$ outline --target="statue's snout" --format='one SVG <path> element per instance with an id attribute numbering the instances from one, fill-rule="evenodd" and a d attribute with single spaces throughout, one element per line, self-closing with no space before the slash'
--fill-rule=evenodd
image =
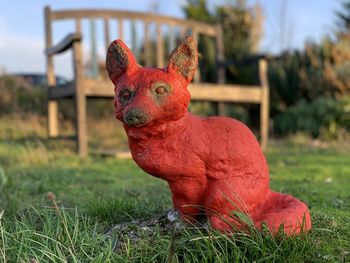
<path id="1" fill-rule="evenodd" d="M 133 108 L 129 110 L 124 114 L 123 119 L 126 124 L 132 126 L 138 126 L 143 125 L 147 122 L 148 118 L 147 114 L 143 111 L 141 109 L 135 108 Z"/>

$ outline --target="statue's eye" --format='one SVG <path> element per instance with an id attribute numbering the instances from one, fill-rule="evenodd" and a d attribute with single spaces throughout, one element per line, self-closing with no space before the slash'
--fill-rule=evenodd
<path id="1" fill-rule="evenodd" d="M 128 90 L 123 90 L 119 95 L 119 96 L 123 101 L 127 101 L 130 100 L 130 99 L 132 95 L 132 93 Z"/>
<path id="2" fill-rule="evenodd" d="M 152 90 L 153 94 L 159 96 L 157 97 L 162 97 L 162 96 L 167 94 L 167 93 L 171 92 L 171 88 L 169 84 L 162 82 L 158 82 L 154 84 L 153 83 Z"/>
<path id="3" fill-rule="evenodd" d="M 156 91 L 156 93 L 160 95 L 165 93 L 166 91 L 166 89 L 162 86 L 158 86 L 160 87 L 157 87 L 155 91 Z"/>

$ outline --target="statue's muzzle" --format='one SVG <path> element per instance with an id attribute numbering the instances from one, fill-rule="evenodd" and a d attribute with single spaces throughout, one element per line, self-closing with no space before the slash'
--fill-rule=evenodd
<path id="1" fill-rule="evenodd" d="M 144 124 L 147 122 L 148 118 L 147 114 L 142 111 L 141 109 L 133 108 L 132 108 L 124 114 L 123 119 L 126 124 L 132 126 L 139 126 Z"/>

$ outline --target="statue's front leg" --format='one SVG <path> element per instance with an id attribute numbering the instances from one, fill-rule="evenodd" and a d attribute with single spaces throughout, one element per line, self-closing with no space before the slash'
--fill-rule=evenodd
<path id="1" fill-rule="evenodd" d="M 199 216 L 204 214 L 204 203 L 207 185 L 206 180 L 200 180 L 196 178 L 181 178 L 176 181 L 168 182 L 171 190 L 172 194 L 173 205 L 175 209 L 179 210 L 181 217 L 187 221 L 194 222 L 192 221 L 198 220 Z"/>

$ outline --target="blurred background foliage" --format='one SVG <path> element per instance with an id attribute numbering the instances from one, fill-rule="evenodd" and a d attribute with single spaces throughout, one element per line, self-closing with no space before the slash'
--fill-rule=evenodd
<path id="1" fill-rule="evenodd" d="M 279 55 L 269 57 L 269 74 L 271 106 L 272 128 L 275 135 L 282 136 L 296 133 L 300 131 L 308 133 L 315 138 L 332 139 L 342 135 L 344 131 L 350 131 L 350 1 L 343 1 L 342 9 L 336 12 L 337 22 L 332 36 L 325 36 L 321 43 L 306 42 L 303 50 L 286 51 Z M 223 29 L 225 52 L 225 60 L 230 61 L 238 61 L 244 58 L 256 56 L 263 33 L 262 27 L 264 19 L 263 9 L 258 2 L 250 7 L 245 0 L 228 1 L 224 6 L 219 6 L 212 13 L 208 9 L 208 4 L 206 0 L 189 0 L 184 8 L 185 13 L 187 18 L 213 23 L 220 23 Z M 256 75 L 257 68 L 251 65 L 240 67 L 230 66 L 227 71 L 226 77 L 229 82 L 245 84 L 254 84 L 257 78 L 252 76 Z M 254 126 L 254 115 L 258 112 L 252 107 L 230 106 L 230 115 L 240 119 L 245 122 Z M 199 42 L 199 46 L 204 50 L 212 50 L 213 43 L 202 37 Z M 210 53 L 202 53 L 204 66 L 208 67 L 208 56 L 214 56 Z M 204 108 L 211 114 L 208 105 Z M 214 61 L 211 68 L 216 67 Z M 203 69 L 213 72 L 213 69 Z"/>
<path id="2" fill-rule="evenodd" d="M 46 114 L 47 95 L 47 91 L 42 88 L 32 86 L 21 78 L 10 76 L 0 76 L 0 115 L 7 114 L 15 113 L 20 114 L 24 114 L 28 112 L 36 114 L 42 115 Z"/>
<path id="3" fill-rule="evenodd" d="M 331 139 L 337 139 L 350 131 L 350 0 L 343 1 L 342 8 L 335 13 L 337 19 L 331 35 L 326 35 L 320 43 L 306 42 L 304 48 L 300 50 L 287 50 L 278 55 L 268 56 L 269 64 L 269 75 L 271 106 L 271 132 L 276 136 L 285 136 L 301 132 L 307 133 L 314 138 Z M 246 0 L 233 0 L 209 10 L 207 0 L 188 0 L 183 9 L 186 18 L 215 24 L 220 23 L 223 29 L 225 60 L 231 62 L 238 61 L 262 55 L 257 53 L 263 34 L 263 25 L 264 17 L 263 10 L 259 2 L 249 6 Z M 16 113 L 23 114 L 30 112 L 41 115 L 46 115 L 46 106 L 47 92 L 45 88 L 33 87 L 20 79 L 3 75 L 0 79 L 0 114 Z M 201 69 L 203 82 L 217 82 L 216 70 L 217 62 L 215 56 L 215 41 L 209 37 L 200 36 L 199 43 L 200 60 L 199 65 Z M 255 84 L 257 80 L 257 63 L 243 64 L 230 63 L 226 71 L 227 82 L 246 84 Z M 252 127 L 258 127 L 258 108 L 254 105 L 229 105 L 227 111 L 230 116 L 240 119 Z M 100 118 L 111 117 L 110 107 L 106 107 L 106 101 L 102 100 L 89 101 L 88 114 L 94 118 Z M 193 102 L 190 106 L 190 110 L 202 116 L 215 115 L 215 109 L 212 103 L 204 102 Z M 63 119 L 71 119 L 74 115 L 74 103 L 67 101 L 62 101 L 60 107 Z M 166 51 L 170 43 L 165 42 Z M 141 46 L 140 54 L 144 53 Z"/>
<path id="4" fill-rule="evenodd" d="M 288 51 L 274 58 L 270 62 L 269 77 L 271 89 L 271 111 L 274 122 L 274 130 L 277 134 L 282 135 L 294 133 L 301 131 L 307 132 L 314 137 L 322 137 L 325 139 L 334 138 L 341 135 L 346 131 L 350 131 L 350 11 L 350 1 L 344 1 L 342 5 L 342 10 L 336 12 L 337 21 L 333 34 L 324 37 L 321 43 L 306 42 L 303 50 L 299 51 Z"/>
<path id="5" fill-rule="evenodd" d="M 214 24 L 220 24 L 223 30 L 224 48 L 224 54 L 227 61 L 240 60 L 257 52 L 263 35 L 263 10 L 261 5 L 258 3 L 249 8 L 245 0 L 239 0 L 231 1 L 226 4 L 221 6 L 217 6 L 215 10 L 211 12 L 208 8 L 207 0 L 188 0 L 186 5 L 183 8 L 186 18 Z M 208 82 L 212 82 L 216 81 L 216 70 L 215 43 L 210 37 L 204 36 L 200 36 L 198 43 L 198 49 L 200 53 L 199 67 L 201 68 L 202 76 L 202 80 Z M 252 83 L 252 77 L 251 71 L 254 71 L 254 66 L 249 65 L 244 67 L 240 67 L 239 72 L 236 66 L 232 65 L 227 68 L 227 82 Z"/>

